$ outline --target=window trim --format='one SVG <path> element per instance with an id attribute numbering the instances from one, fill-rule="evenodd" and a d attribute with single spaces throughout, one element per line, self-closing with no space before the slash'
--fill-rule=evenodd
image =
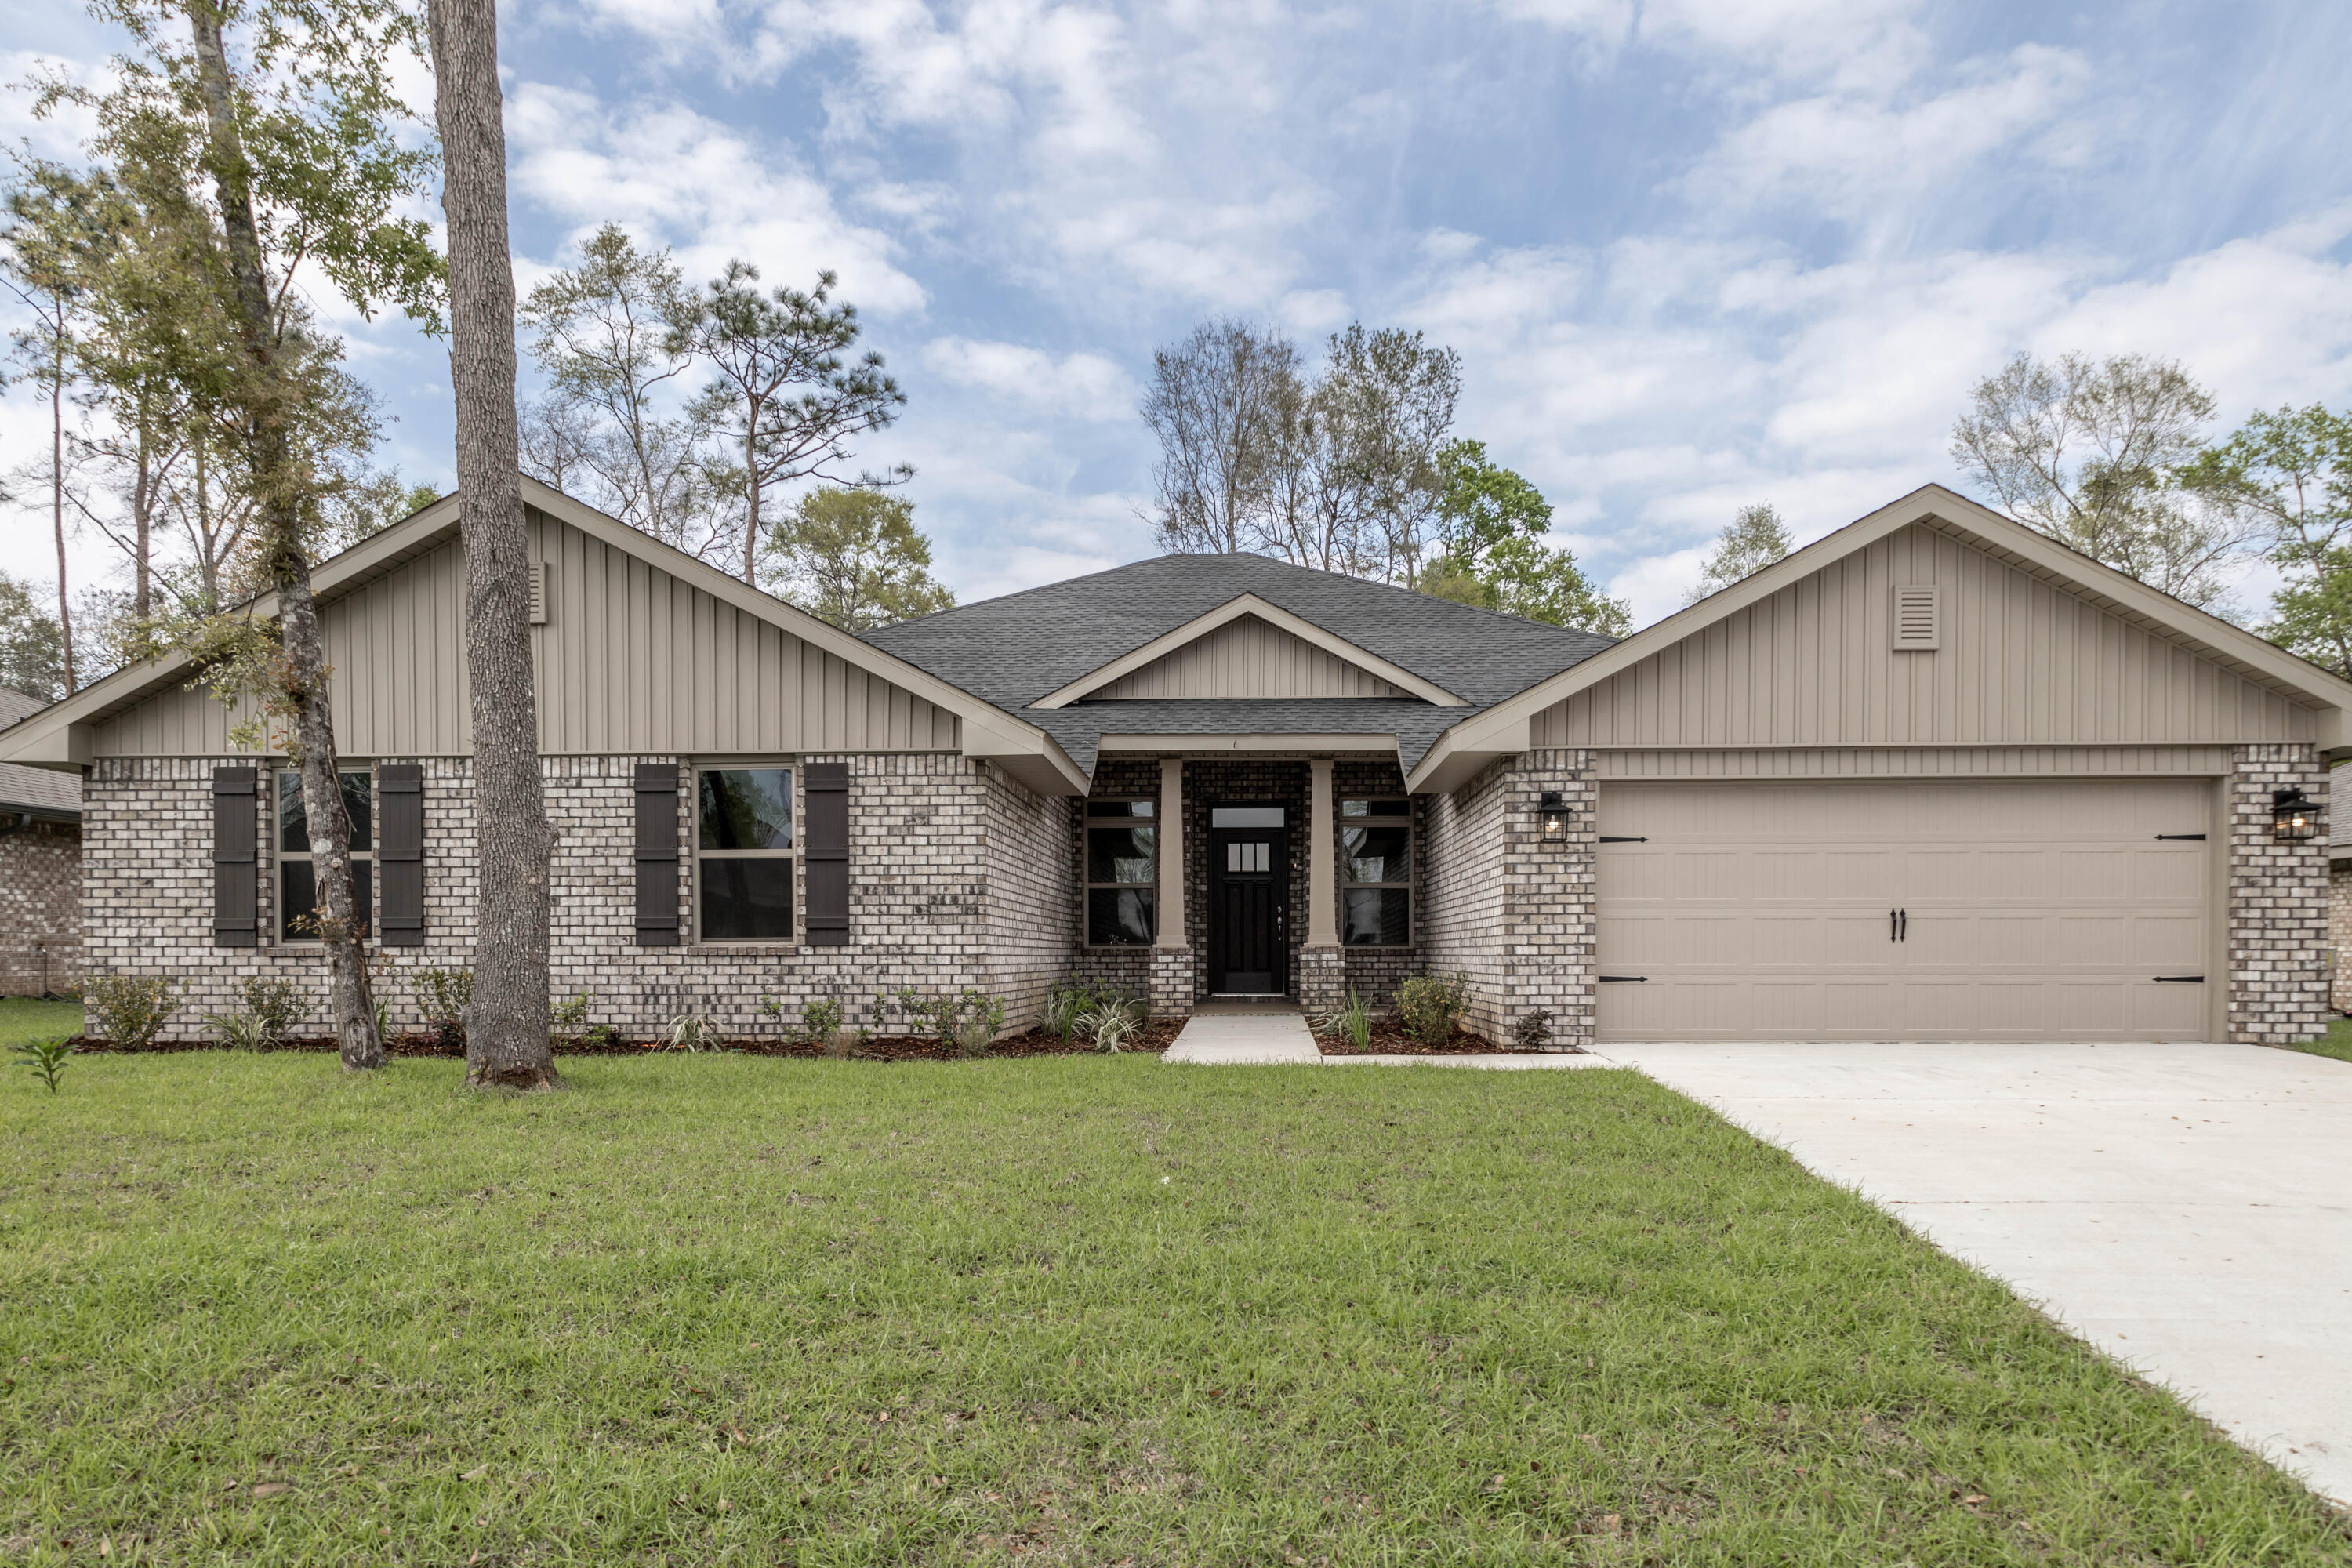
<path id="1" fill-rule="evenodd" d="M 690 804 L 688 843 L 692 864 L 688 892 L 691 944 L 732 950 L 755 949 L 797 949 L 804 945 L 805 925 L 801 867 L 803 822 L 805 815 L 803 770 L 796 758 L 730 758 L 721 761 L 690 763 L 688 786 Z M 792 814 L 790 847 L 782 849 L 707 849 L 701 845 L 702 808 L 701 776 L 708 772 L 751 772 L 781 771 L 786 774 L 786 792 Z M 781 937 L 709 937 L 703 931 L 703 865 L 706 858 L 723 860 L 750 859 L 781 859 L 789 863 L 791 931 Z"/>
<path id="2" fill-rule="evenodd" d="M 1158 942 L 1161 914 L 1160 894 L 1161 845 L 1159 835 L 1164 826 L 1155 795 L 1123 795 L 1087 798 L 1081 824 L 1079 848 L 1081 946 L 1087 951 L 1104 952 L 1149 952 Z M 1154 853 L 1150 859 L 1151 876 L 1148 881 L 1129 882 L 1097 881 L 1091 875 L 1092 854 L 1090 838 L 1098 822 L 1106 826 L 1132 827 L 1146 821 L 1154 829 Z M 1150 931 L 1142 942 L 1097 942 L 1093 940 L 1091 913 L 1096 889 L 1130 890 L 1148 888 L 1151 893 Z M 1150 808 L 1141 814 L 1131 810 L 1128 817 L 1095 817 L 1094 806 L 1120 802 Z"/>
<path id="3" fill-rule="evenodd" d="M 1339 946 L 1345 951 L 1403 952 L 1413 948 L 1418 897 L 1413 875 L 1418 845 L 1410 796 L 1404 798 L 1406 811 L 1401 815 L 1349 815 L 1346 805 L 1360 800 L 1367 807 L 1380 800 L 1400 798 L 1393 795 L 1371 795 L 1339 801 L 1336 816 L 1339 886 L 1337 889 Z M 1406 942 L 1349 942 L 1346 929 L 1347 893 L 1355 889 L 1398 889 L 1406 892 Z M 1403 879 L 1368 881 L 1354 879 L 1350 870 L 1352 859 L 1346 849 L 1346 833 L 1357 827 L 1402 827 L 1406 835 Z"/>
<path id="4" fill-rule="evenodd" d="M 315 893 L 317 848 L 291 852 L 283 848 L 282 792 L 285 779 L 293 779 L 299 789 L 300 769 L 278 764 L 268 770 L 273 780 L 267 802 L 269 824 L 274 946 L 323 950 L 322 936 L 288 933 L 289 911 L 285 888 L 285 868 L 290 861 L 312 865 Z M 353 861 L 369 865 L 367 908 L 362 911 L 362 944 L 378 943 L 377 850 L 380 843 L 380 805 L 374 764 L 371 762 L 348 766 L 352 759 L 338 757 L 337 778 L 357 777 L 365 779 L 369 800 L 368 847 L 350 850 Z M 304 829 L 308 837 L 307 806 Z"/>

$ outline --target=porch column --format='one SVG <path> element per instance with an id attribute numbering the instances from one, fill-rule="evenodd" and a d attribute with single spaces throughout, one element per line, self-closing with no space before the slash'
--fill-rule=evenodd
<path id="1" fill-rule="evenodd" d="M 1194 964 L 1187 936 L 1185 884 L 1184 812 L 1181 758 L 1162 758 L 1158 806 L 1160 858 L 1155 942 L 1149 959 L 1150 1003 L 1155 1016 L 1184 1016 L 1192 1012 L 1194 988 Z"/>
<path id="2" fill-rule="evenodd" d="M 1339 943 L 1336 912 L 1338 885 L 1333 770 L 1331 759 L 1310 760 L 1311 781 L 1307 830 L 1307 932 L 1300 956 L 1299 995 L 1302 1007 L 1310 1012 L 1334 1012 L 1343 1004 L 1345 988 L 1345 956 Z"/>

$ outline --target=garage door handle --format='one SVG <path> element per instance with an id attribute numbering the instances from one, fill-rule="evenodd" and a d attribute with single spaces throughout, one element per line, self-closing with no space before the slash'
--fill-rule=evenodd
<path id="1" fill-rule="evenodd" d="M 2206 976 L 2200 975 L 2158 975 L 2152 978 L 2158 983 L 2186 983 L 2203 984 Z"/>
<path id="2" fill-rule="evenodd" d="M 2158 834 L 2153 837 L 2158 841 L 2175 840 L 2181 841 L 2205 841 L 2208 836 L 2202 832 L 2192 834 Z"/>
<path id="3" fill-rule="evenodd" d="M 1628 837 L 1601 835 L 1598 837 L 1598 842 L 1605 844 L 1611 843 L 1648 842 L 1646 837 Z"/>
<path id="4" fill-rule="evenodd" d="M 1896 910 L 1890 909 L 1889 914 L 1890 921 L 1890 930 L 1889 936 L 1890 943 L 1898 941 L 1898 919 Z"/>
<path id="5" fill-rule="evenodd" d="M 1601 983 L 1646 983 L 1647 976 L 1602 974 L 1597 977 Z"/>

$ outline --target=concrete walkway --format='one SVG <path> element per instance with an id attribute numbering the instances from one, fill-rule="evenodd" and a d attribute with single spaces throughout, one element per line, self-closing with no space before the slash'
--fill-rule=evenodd
<path id="1" fill-rule="evenodd" d="M 1552 1053 L 1437 1057 L 1412 1055 L 1324 1056 L 1300 1013 L 1269 1007 L 1230 1005 L 1194 1013 L 1163 1056 L 1163 1062 L 1202 1065 L 1308 1065 L 1441 1066 L 1507 1070 L 1616 1066 L 1597 1056 Z"/>
<path id="2" fill-rule="evenodd" d="M 1609 1046 L 1607 1052 L 1788 1150 L 1816 1174 L 1854 1187 L 1953 1254 L 2011 1285 L 2090 1342 L 2177 1392 L 2233 1436 L 2342 1502 L 2352 1499 L 2352 1065 L 2282 1050 L 2225 1045 L 1689 1045 Z"/>

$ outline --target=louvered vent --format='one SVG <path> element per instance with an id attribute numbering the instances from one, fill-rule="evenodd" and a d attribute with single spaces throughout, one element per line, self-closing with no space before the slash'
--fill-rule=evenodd
<path id="1" fill-rule="evenodd" d="M 1933 585 L 1900 586 L 1895 587 L 1893 648 L 1898 651 L 1933 651 L 1940 647 L 1940 590 Z"/>
<path id="2" fill-rule="evenodd" d="M 530 563 L 530 590 L 529 622 L 532 625 L 545 625 L 549 622 L 547 588 L 548 566 L 544 561 Z"/>

